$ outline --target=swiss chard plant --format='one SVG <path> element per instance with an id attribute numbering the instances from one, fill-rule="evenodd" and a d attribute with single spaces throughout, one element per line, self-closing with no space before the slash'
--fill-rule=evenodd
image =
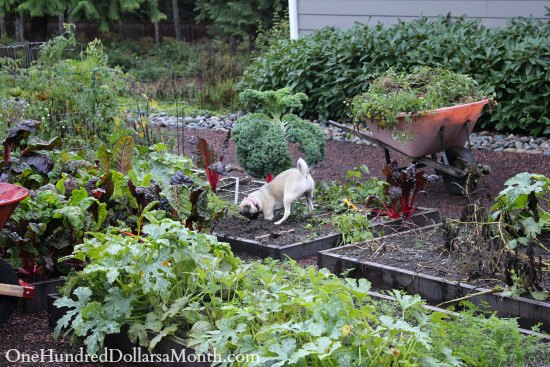
<path id="1" fill-rule="evenodd" d="M 6 137 L 3 144 L 4 148 L 3 160 L 0 164 L 0 171 L 2 174 L 1 181 L 20 184 L 28 188 L 37 188 L 47 182 L 47 176 L 54 166 L 54 162 L 47 152 L 52 150 L 61 145 L 61 141 L 57 136 L 48 141 L 44 141 L 37 139 L 32 136 L 40 127 L 40 122 L 32 120 L 25 120 L 8 130 Z"/>
<path id="2" fill-rule="evenodd" d="M 215 152 L 206 139 L 202 138 L 197 139 L 193 137 L 190 141 L 192 143 L 193 153 L 198 167 L 203 168 L 207 177 L 211 190 L 215 193 L 220 179 L 220 173 L 214 169 L 214 165 L 219 165 L 223 163 L 224 156 L 229 144 L 229 140 L 231 136 L 231 130 L 228 130 L 225 139 L 223 143 L 221 152 L 217 153 Z"/>
<path id="3" fill-rule="evenodd" d="M 9 263 L 22 275 L 29 279 L 43 279 L 56 272 L 67 272 L 70 268 L 69 264 L 57 264 L 57 260 L 62 256 L 70 254 L 74 244 L 82 242 L 85 232 L 99 230 L 106 219 L 108 214 L 106 204 L 88 195 L 85 188 L 72 190 L 68 199 L 63 195 L 47 189 L 36 192 L 21 202 L 0 234 L 0 250 L 5 260 Z"/>
<path id="4" fill-rule="evenodd" d="M 413 163 L 403 169 L 399 169 L 396 160 L 390 164 L 384 167 L 383 172 L 386 178 L 385 197 L 388 201 L 384 200 L 380 197 L 374 196 L 369 200 L 369 204 L 380 205 L 382 209 L 373 209 L 377 214 L 393 219 L 401 218 L 406 219 L 410 218 L 416 211 L 416 201 L 417 195 L 423 191 L 427 183 L 431 181 L 434 177 L 426 175 L 423 171 L 418 171 Z"/>

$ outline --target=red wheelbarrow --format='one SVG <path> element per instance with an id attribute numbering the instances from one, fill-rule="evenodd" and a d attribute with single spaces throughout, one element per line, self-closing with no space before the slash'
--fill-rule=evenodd
<path id="1" fill-rule="evenodd" d="M 471 174 L 479 175 L 488 173 L 489 167 L 482 165 L 477 165 L 469 148 L 465 147 L 465 143 L 469 141 L 469 137 L 485 105 L 489 103 L 488 99 L 475 102 L 443 108 L 416 115 L 401 113 L 397 116 L 399 123 L 394 131 L 390 129 L 382 129 L 368 119 L 366 123 L 371 135 L 362 132 L 355 128 L 351 128 L 329 120 L 330 124 L 370 142 L 381 146 L 384 150 L 387 164 L 391 164 L 390 150 L 403 154 L 419 166 L 429 166 L 434 168 L 443 178 L 448 190 L 458 194 L 462 193 L 465 186 L 473 185 L 476 181 L 468 182 Z M 406 142 L 395 138 L 395 131 L 398 135 L 406 137 Z"/>
<path id="2" fill-rule="evenodd" d="M 34 288 L 21 280 L 18 281 L 16 274 L 10 265 L 0 258 L 0 323 L 5 322 L 15 307 L 17 303 L 18 298 L 28 299 L 32 299 L 34 295 Z M 0 230 L 1 230 L 21 200 L 25 199 L 30 194 L 26 188 L 6 183 L 0 183 Z"/>

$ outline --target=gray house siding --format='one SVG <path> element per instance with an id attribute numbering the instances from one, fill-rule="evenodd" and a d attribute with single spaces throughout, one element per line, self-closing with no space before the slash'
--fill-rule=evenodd
<path id="1" fill-rule="evenodd" d="M 486 0 L 482 1 L 470 0 L 387 0 L 383 1 L 367 0 L 295 0 L 297 11 L 296 17 L 298 35 L 304 35 L 326 26 L 332 26 L 343 29 L 352 27 L 355 23 L 370 24 L 374 25 L 380 22 L 387 24 L 397 23 L 399 19 L 405 20 L 411 20 L 421 16 L 432 17 L 445 16 L 449 14 L 453 17 L 464 16 L 468 18 L 480 18 L 483 24 L 487 26 L 504 26 L 508 17 L 528 17 L 532 16 L 540 19 L 547 18 L 545 6 L 550 7 L 550 1 L 532 0 Z"/>

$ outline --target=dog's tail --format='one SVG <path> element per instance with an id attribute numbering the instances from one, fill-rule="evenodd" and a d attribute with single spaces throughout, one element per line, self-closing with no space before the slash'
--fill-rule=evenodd
<path id="1" fill-rule="evenodd" d="M 309 168 L 306 162 L 301 158 L 299 158 L 297 162 L 297 167 L 300 172 L 305 176 L 309 174 Z"/>

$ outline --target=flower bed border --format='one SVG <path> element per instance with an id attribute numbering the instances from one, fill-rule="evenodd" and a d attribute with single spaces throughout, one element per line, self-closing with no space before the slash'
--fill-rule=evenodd
<path id="1" fill-rule="evenodd" d="M 238 252 L 244 252 L 264 258 L 271 257 L 271 258 L 284 260 L 288 257 L 294 259 L 299 259 L 316 255 L 321 251 L 336 247 L 340 243 L 341 235 L 337 233 L 327 235 L 305 242 L 301 242 L 280 246 L 259 243 L 259 241 L 213 233 L 220 241 L 229 243 L 233 251 Z M 418 208 L 417 212 L 410 217 L 413 224 L 420 227 L 440 222 L 441 218 L 439 211 L 435 209 L 425 208 Z M 373 233 L 378 237 L 390 232 L 399 232 L 404 229 L 403 225 L 403 219 L 396 219 L 374 224 L 372 228 Z"/>
<path id="2" fill-rule="evenodd" d="M 317 261 L 319 268 L 326 268 L 335 274 L 341 274 L 347 270 L 351 269 L 345 276 L 353 278 L 366 278 L 371 282 L 374 288 L 381 289 L 402 289 L 412 294 L 418 294 L 430 304 L 437 305 L 470 294 L 487 291 L 488 289 L 421 273 L 369 261 L 359 261 L 352 257 L 338 254 L 333 252 L 347 248 L 358 248 L 353 244 L 331 249 L 319 252 Z M 509 297 L 500 292 L 490 292 L 467 299 L 474 304 L 479 305 L 486 302 L 489 311 L 495 311 L 501 317 L 517 317 L 521 326 L 528 328 L 542 322 L 541 330 L 550 332 L 550 304 L 522 297 Z M 403 233 L 389 235 L 385 237 L 403 236 Z M 433 228 L 438 225 L 426 226 L 425 229 Z"/>

